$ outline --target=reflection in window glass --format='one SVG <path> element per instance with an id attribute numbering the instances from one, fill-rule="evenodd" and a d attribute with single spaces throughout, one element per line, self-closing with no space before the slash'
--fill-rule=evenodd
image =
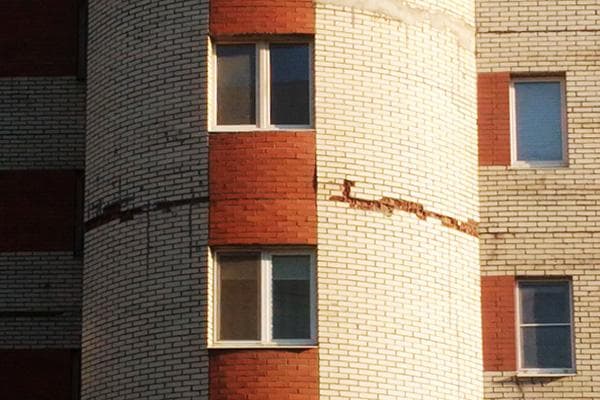
<path id="1" fill-rule="evenodd" d="M 569 287 L 567 282 L 524 282 L 520 284 L 521 314 L 522 323 L 570 323 L 569 297 Z"/>
<path id="2" fill-rule="evenodd" d="M 517 159 L 521 161 L 563 161 L 562 116 L 562 91 L 560 82 L 516 81 L 514 85 L 515 93 Z"/>
<path id="3" fill-rule="evenodd" d="M 219 330 L 221 340 L 260 340 L 260 306 L 261 302 L 260 295 L 260 254 L 249 254 L 225 254 L 219 256 L 220 275 L 220 296 L 219 300 L 220 304 L 219 317 L 220 317 Z"/>
<path id="4" fill-rule="evenodd" d="M 256 61 L 254 44 L 239 44 L 235 45 L 217 45 L 217 125 L 254 125 L 256 121 Z"/>
<path id="5" fill-rule="evenodd" d="M 528 368 L 548 369 L 557 368 L 571 368 L 571 347 L 570 326 L 544 326 L 540 327 L 522 327 L 522 341 L 523 353 L 522 368 Z"/>
<path id="6" fill-rule="evenodd" d="M 309 44 L 270 44 L 271 85 L 271 125 L 310 125 L 310 87 L 309 76 L 310 72 L 309 61 Z"/>
<path id="7" fill-rule="evenodd" d="M 573 368 L 572 359 L 571 293 L 569 281 L 520 281 L 518 286 L 519 292 L 520 335 L 521 345 L 521 368 L 528 369 L 554 369 L 561 370 Z"/>
<path id="8" fill-rule="evenodd" d="M 273 339 L 287 339 L 310 338 L 310 257 L 302 255 L 286 256 L 272 256 L 272 271 L 273 277 L 272 291 L 273 313 Z"/>

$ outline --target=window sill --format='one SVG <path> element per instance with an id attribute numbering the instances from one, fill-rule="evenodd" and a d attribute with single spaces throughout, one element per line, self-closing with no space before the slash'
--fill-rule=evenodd
<path id="1" fill-rule="evenodd" d="M 523 379 L 532 378 L 557 378 L 570 377 L 577 376 L 575 372 L 556 373 L 532 372 L 517 372 L 516 377 L 517 378 L 525 378 Z"/>
<path id="2" fill-rule="evenodd" d="M 267 133 L 290 132 L 314 133 L 316 128 L 310 127 L 271 127 L 265 128 L 238 126 L 233 127 L 214 127 L 208 130 L 209 133 Z"/>
<path id="3" fill-rule="evenodd" d="M 279 349 L 314 349 L 318 348 L 318 344 L 293 344 L 295 345 L 288 344 L 284 345 L 272 344 L 252 344 L 244 343 L 236 344 L 229 343 L 225 344 L 214 344 L 207 346 L 208 350 L 216 350 L 239 349 L 268 349 L 272 350 Z"/>
<path id="4" fill-rule="evenodd" d="M 566 162 L 553 162 L 543 163 L 545 162 L 537 163 L 517 162 L 513 162 L 510 166 L 511 169 L 561 169 L 568 168 L 569 164 Z"/>

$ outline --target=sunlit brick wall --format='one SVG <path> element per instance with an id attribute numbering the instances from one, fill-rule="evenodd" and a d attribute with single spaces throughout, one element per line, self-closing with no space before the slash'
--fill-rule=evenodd
<path id="1" fill-rule="evenodd" d="M 477 177 L 476 88 L 473 6 L 471 1 L 417 2 L 357 2 L 330 0 L 317 2 L 316 18 L 315 63 L 317 151 L 318 257 L 320 399 L 482 399 L 481 355 L 480 288 L 477 238 L 456 228 L 460 223 L 478 219 Z"/>
<path id="2" fill-rule="evenodd" d="M 600 70 L 597 64 L 599 43 L 597 28 L 600 18 L 600 4 L 594 1 L 571 2 L 560 0 L 537 2 L 506 0 L 478 0 L 477 5 L 477 63 L 480 74 L 495 73 L 525 75 L 561 74 L 565 76 L 568 134 L 568 165 L 560 168 L 513 168 L 508 165 L 481 165 L 480 170 L 481 218 L 481 254 L 482 274 L 488 276 L 573 277 L 573 291 L 576 376 L 557 379 L 522 379 L 516 382 L 514 368 L 504 368 L 503 372 L 485 371 L 485 399 L 513 398 L 524 399 L 577 399 L 594 397 L 600 363 L 596 355 L 600 346 L 597 338 L 600 331 L 600 322 L 595 314 L 598 307 L 596 294 L 600 288 L 597 264 L 600 257 L 600 199 L 597 194 L 599 177 L 596 172 L 600 163 L 597 149 L 600 145 L 600 107 L 597 99 L 600 94 Z M 480 142 L 480 152 L 495 151 Z M 505 96 L 506 88 L 498 96 Z"/>

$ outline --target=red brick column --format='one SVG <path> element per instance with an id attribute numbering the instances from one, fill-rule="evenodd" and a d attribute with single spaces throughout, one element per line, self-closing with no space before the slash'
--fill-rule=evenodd
<path id="1" fill-rule="evenodd" d="M 515 278 L 511 276 L 484 276 L 481 281 L 482 287 L 483 357 L 484 371 L 514 371 L 516 367 L 516 344 L 515 315 Z"/>
<path id="2" fill-rule="evenodd" d="M 506 72 L 500 73 L 481 73 L 478 77 L 478 127 L 479 149 L 479 165 L 509 165 L 511 161 L 510 150 L 510 126 L 509 103 L 509 91 L 510 75 Z"/>
<path id="3" fill-rule="evenodd" d="M 252 350 L 212 350 L 210 356 L 210 400 L 318 400 L 318 351 L 314 349 L 284 350 L 259 349 Z"/>
<path id="4" fill-rule="evenodd" d="M 312 0 L 210 0 L 210 35 L 271 34 L 314 34 L 314 5 Z"/>
<path id="5" fill-rule="evenodd" d="M 312 245 L 316 244 L 316 193 L 314 185 L 315 173 L 315 136 L 313 132 L 271 132 L 249 133 L 214 133 L 210 135 L 209 163 L 210 199 L 210 228 L 209 239 L 210 245 L 226 245 L 245 244 L 276 245 L 295 244 Z"/>

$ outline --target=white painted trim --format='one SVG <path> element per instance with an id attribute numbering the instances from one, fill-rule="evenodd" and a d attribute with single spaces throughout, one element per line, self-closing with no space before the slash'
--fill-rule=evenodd
<path id="1" fill-rule="evenodd" d="M 317 329 L 316 258 L 314 248 L 308 247 L 245 247 L 218 248 L 213 250 L 213 274 L 214 278 L 213 295 L 214 302 L 212 315 L 214 323 L 213 328 L 214 336 L 209 341 L 209 348 L 263 348 L 298 347 L 307 348 L 314 347 L 317 343 Z M 221 254 L 235 254 L 233 253 L 258 254 L 260 258 L 261 292 L 260 316 L 261 326 L 261 340 L 220 340 L 220 275 L 219 258 Z M 273 320 L 272 309 L 272 259 L 274 255 L 306 255 L 310 257 L 310 314 L 310 338 L 292 339 L 272 339 Z"/>
<path id="2" fill-rule="evenodd" d="M 568 166 L 568 147 L 566 95 L 566 82 L 565 77 L 549 76 L 547 77 L 521 77 L 511 78 L 509 86 L 509 107 L 510 129 L 510 142 L 511 166 L 515 168 L 558 168 Z M 561 95 L 561 130 L 562 152 L 562 160 L 544 161 L 526 161 L 517 159 L 517 132 L 515 83 L 520 82 L 559 82 Z"/>
<path id="3" fill-rule="evenodd" d="M 275 36 L 272 41 L 267 40 L 259 41 L 220 41 L 212 42 L 211 63 L 212 71 L 209 81 L 209 95 L 212 101 L 209 102 L 210 109 L 208 113 L 209 117 L 209 132 L 235 132 L 303 130 L 314 130 L 315 119 L 314 104 L 314 44 L 312 40 L 294 39 L 289 39 L 278 41 Z M 270 114 L 271 110 L 270 99 L 270 52 L 269 47 L 271 43 L 300 44 L 308 44 L 309 82 L 309 125 L 275 125 L 270 123 Z M 256 125 L 217 125 L 217 116 L 218 103 L 217 94 L 218 71 L 217 64 L 217 48 L 220 44 L 224 45 L 237 44 L 255 44 L 255 57 L 255 113 Z"/>
<path id="4" fill-rule="evenodd" d="M 546 376 L 554 377 L 561 376 L 568 376 L 575 375 L 576 370 L 575 349 L 573 305 L 573 287 L 571 279 L 517 279 L 515 287 L 515 292 L 516 344 L 517 376 L 541 377 Z M 522 327 L 534 327 L 536 326 L 570 326 L 571 352 L 571 368 L 522 368 L 523 357 L 522 350 Z M 531 283 L 529 282 L 545 283 L 564 282 L 568 282 L 569 298 L 569 311 L 570 323 L 553 323 L 545 324 L 541 323 L 531 324 L 521 324 L 520 289 L 520 283 Z"/>

